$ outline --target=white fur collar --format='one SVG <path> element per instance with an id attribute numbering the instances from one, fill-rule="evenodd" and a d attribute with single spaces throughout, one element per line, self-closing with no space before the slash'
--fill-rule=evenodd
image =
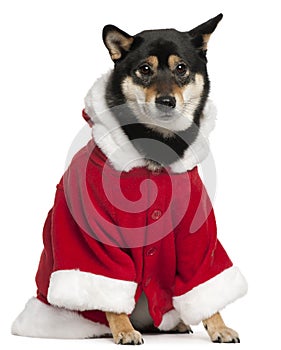
<path id="1" fill-rule="evenodd" d="M 98 79 L 89 91 L 85 99 L 85 111 L 94 123 L 92 130 L 93 137 L 96 143 L 107 157 L 115 169 L 119 171 L 125 171 L 127 172 L 136 167 L 141 167 L 146 166 L 146 162 L 144 158 L 133 145 L 127 136 L 123 131 L 120 125 L 107 106 L 105 99 L 106 84 L 112 71 L 109 71 Z M 213 129 L 215 125 L 216 109 L 211 100 L 208 100 L 204 109 L 199 133 L 195 141 L 185 152 L 183 157 L 170 165 L 171 171 L 175 173 L 183 173 L 194 168 L 198 164 L 209 154 L 209 147 L 208 136 Z"/>

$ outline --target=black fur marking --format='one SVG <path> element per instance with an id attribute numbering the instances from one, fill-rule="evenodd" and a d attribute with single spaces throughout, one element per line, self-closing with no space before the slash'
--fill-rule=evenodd
<path id="1" fill-rule="evenodd" d="M 177 160 L 183 156 L 184 152 L 194 141 L 198 133 L 198 127 L 194 124 L 188 129 L 184 132 L 179 133 L 173 137 L 165 138 L 158 132 L 145 126 L 145 125 L 138 123 L 136 124 L 127 125 L 122 127 L 125 132 L 129 138 L 133 143 L 136 149 L 148 159 L 155 161 L 163 166 L 168 165 L 172 163 Z M 156 142 L 149 142 L 149 140 L 153 140 Z"/>

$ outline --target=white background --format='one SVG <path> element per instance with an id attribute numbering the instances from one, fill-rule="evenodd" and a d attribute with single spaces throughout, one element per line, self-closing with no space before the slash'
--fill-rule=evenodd
<path id="1" fill-rule="evenodd" d="M 249 282 L 249 294 L 222 312 L 227 323 L 239 331 L 242 343 L 234 346 L 248 348 L 257 345 L 279 344 L 279 323 L 276 319 L 280 312 L 280 208 L 280 118 L 280 6 L 278 1 L 181 1 L 111 1 L 77 0 L 19 1 L 1 1 L 0 10 L 1 62 L 0 67 L 1 149 L 1 278 L 0 299 L 1 343 L 6 342 L 6 348 L 27 349 L 48 349 L 52 346 L 68 349 L 115 348 L 110 339 L 76 341 L 31 339 L 10 336 L 10 325 L 26 302 L 35 292 L 34 277 L 42 248 L 41 237 L 42 228 L 47 212 L 52 205 L 55 186 L 63 173 L 66 156 L 73 138 L 84 125 L 81 114 L 85 94 L 97 77 L 113 66 L 101 39 L 103 25 L 113 23 L 132 35 L 144 29 L 172 27 L 185 31 L 222 12 L 225 16 L 211 39 L 208 53 L 210 78 L 212 82 L 211 96 L 219 109 L 217 126 L 211 137 L 212 152 L 216 162 L 217 174 L 217 188 L 214 203 L 219 231 L 219 237 L 235 264 L 239 266 Z M 182 349 L 194 344 L 220 347 L 210 343 L 202 327 L 198 326 L 192 336 L 146 336 L 144 348 L 161 348 L 170 344 Z"/>

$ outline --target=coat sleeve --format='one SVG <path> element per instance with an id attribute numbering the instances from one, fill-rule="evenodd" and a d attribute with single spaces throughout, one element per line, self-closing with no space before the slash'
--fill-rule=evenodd
<path id="1" fill-rule="evenodd" d="M 89 193 L 85 196 L 84 180 L 76 171 L 82 167 L 69 168 L 57 189 L 54 206 L 47 219 L 49 223 L 45 225 L 44 239 L 45 247 L 37 275 L 37 283 L 40 287 L 42 280 L 46 279 L 44 271 L 50 270 L 48 289 L 46 293 L 48 302 L 54 305 L 73 310 L 96 310 L 131 313 L 135 304 L 135 293 L 137 288 L 135 267 L 132 260 L 125 250 L 114 244 L 114 235 L 118 235 L 112 224 L 110 233 L 104 222 L 112 220 L 110 208 L 105 208 L 100 198 L 93 198 L 98 194 L 93 193 L 94 189 L 88 188 Z M 100 239 L 101 235 L 108 235 L 108 245 Z M 99 212 L 99 215 L 95 215 L 95 211 Z M 49 265 L 48 269 L 44 268 Z"/>
<path id="2" fill-rule="evenodd" d="M 211 203 L 204 187 L 198 176 L 197 181 L 192 181 L 191 194 L 191 198 L 189 210 L 189 214 L 181 224 L 181 229 L 177 237 L 177 271 L 173 301 L 174 307 L 179 313 L 182 320 L 187 324 L 197 324 L 201 321 L 211 316 L 238 298 L 243 296 L 247 290 L 247 283 L 237 267 L 234 267 L 231 261 L 223 247 L 217 238 L 217 232 L 215 218 Z M 194 218 L 202 222 L 194 226 L 198 227 L 195 232 L 193 229 L 194 225 Z"/>

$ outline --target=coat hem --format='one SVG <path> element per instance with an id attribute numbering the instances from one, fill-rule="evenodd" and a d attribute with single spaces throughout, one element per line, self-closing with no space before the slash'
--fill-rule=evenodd
<path id="1" fill-rule="evenodd" d="M 65 339 L 80 339 L 98 337 L 112 334 L 110 330 L 107 326 L 97 322 L 93 322 L 85 318 L 75 311 L 72 311 L 46 304 L 34 297 L 27 302 L 24 310 L 19 315 L 14 322 L 12 326 L 11 332 L 13 335 L 42 338 Z"/>

